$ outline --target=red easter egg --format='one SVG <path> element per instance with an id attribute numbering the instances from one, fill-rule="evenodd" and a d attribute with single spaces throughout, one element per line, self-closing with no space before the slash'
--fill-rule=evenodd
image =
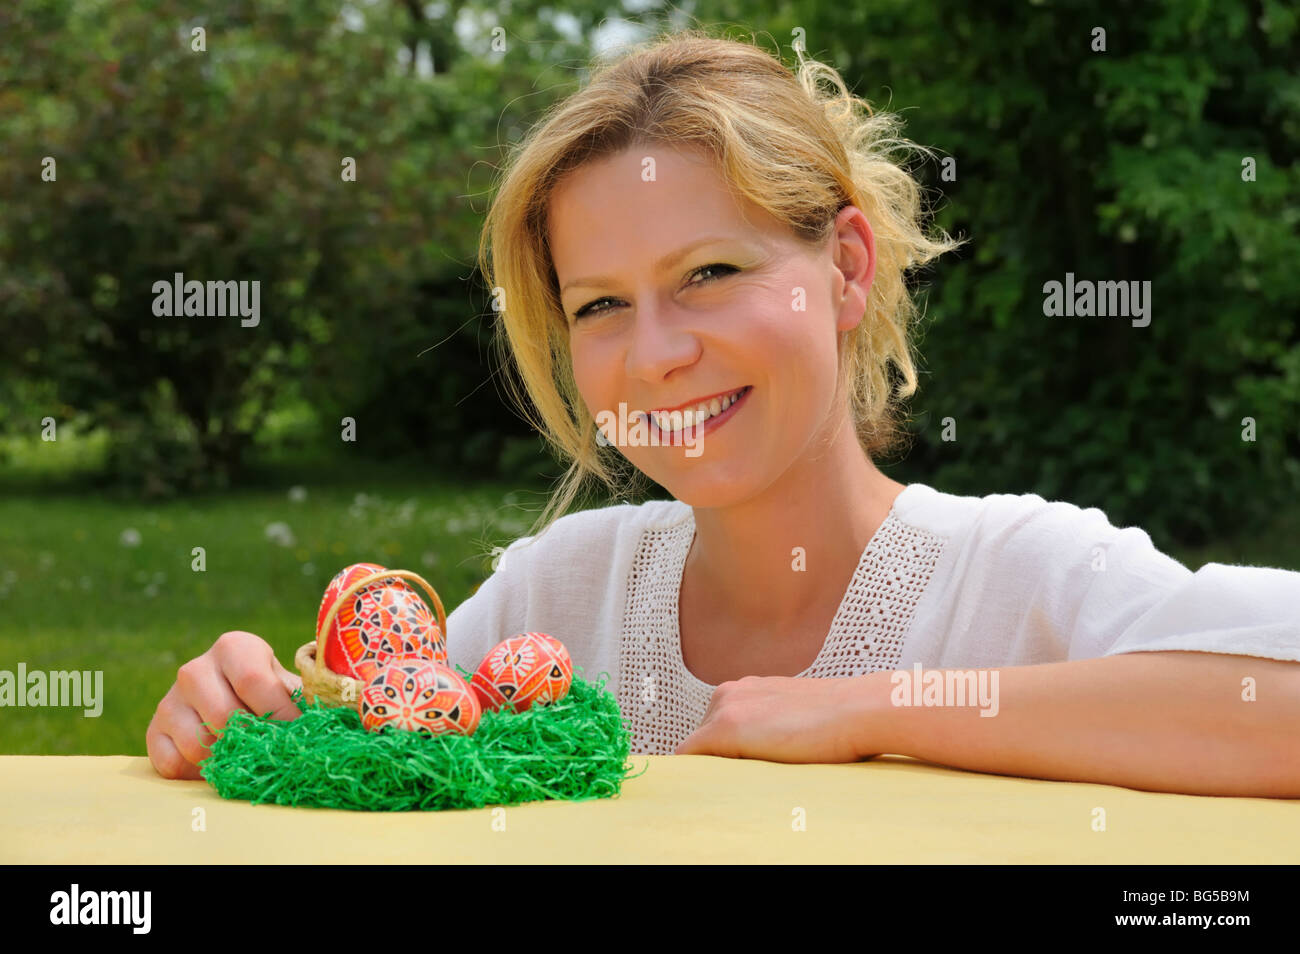
<path id="1" fill-rule="evenodd" d="M 386 569 L 379 565 L 371 563 L 359 563 L 343 568 L 329 583 L 324 593 L 318 611 L 317 632 L 319 632 L 329 608 L 347 586 L 362 576 Z"/>
<path id="2" fill-rule="evenodd" d="M 445 637 L 431 611 L 415 590 L 400 578 L 377 579 L 356 592 L 337 612 L 325 640 L 325 665 L 330 671 L 366 682 L 373 678 L 384 663 L 398 656 L 418 656 L 449 666 Z M 325 592 L 318 614 L 318 633 L 330 608 L 347 587 L 361 578 L 386 569 L 376 564 L 362 563 L 347 567 L 334 577 Z"/>
<path id="3" fill-rule="evenodd" d="M 481 719 L 481 706 L 471 689 L 456 672 L 434 661 L 419 657 L 398 657 L 383 665 L 362 691 L 360 709 L 362 726 L 369 731 L 378 731 L 387 725 L 431 736 L 447 733 L 472 735 Z"/>
<path id="4" fill-rule="evenodd" d="M 522 712 L 534 704 L 548 704 L 564 698 L 571 686 L 573 673 L 571 657 L 562 642 L 544 633 L 524 633 L 502 641 L 486 655 L 471 678 L 471 685 L 484 709 L 508 709 L 511 704 L 516 712 Z"/>

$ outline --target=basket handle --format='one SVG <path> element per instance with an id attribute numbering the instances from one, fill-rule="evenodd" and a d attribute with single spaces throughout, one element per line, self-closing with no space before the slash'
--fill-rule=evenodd
<path id="1" fill-rule="evenodd" d="M 375 581 L 393 578 L 405 579 L 417 583 L 424 589 L 431 599 L 436 612 L 437 622 L 444 640 L 448 639 L 444 607 L 436 591 L 423 577 L 412 571 L 399 569 L 393 570 L 385 570 L 371 573 L 354 581 L 337 596 L 321 623 L 316 635 L 316 665 L 325 667 L 325 636 L 331 629 L 337 613 L 346 600 L 350 600 L 357 592 Z"/>

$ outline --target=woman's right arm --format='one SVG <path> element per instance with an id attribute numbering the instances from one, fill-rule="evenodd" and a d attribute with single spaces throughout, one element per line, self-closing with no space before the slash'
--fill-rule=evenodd
<path id="1" fill-rule="evenodd" d="M 156 771 L 165 778 L 201 780 L 197 763 L 208 756 L 213 742 L 233 711 L 243 711 L 289 721 L 302 714 L 289 696 L 301 683 L 301 677 L 289 672 L 279 663 L 268 643 L 252 633 L 235 631 L 222 634 L 208 651 L 180 666 L 176 681 L 162 699 L 146 732 L 147 753 Z"/>

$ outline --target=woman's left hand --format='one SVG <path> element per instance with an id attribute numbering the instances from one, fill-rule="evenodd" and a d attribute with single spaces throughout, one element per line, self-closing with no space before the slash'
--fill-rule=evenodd
<path id="1" fill-rule="evenodd" d="M 859 742 L 869 735 L 873 684 L 869 676 L 845 678 L 746 677 L 717 686 L 700 727 L 677 747 L 674 754 L 697 754 L 796 763 L 832 763 L 851 762 L 876 757 Z"/>

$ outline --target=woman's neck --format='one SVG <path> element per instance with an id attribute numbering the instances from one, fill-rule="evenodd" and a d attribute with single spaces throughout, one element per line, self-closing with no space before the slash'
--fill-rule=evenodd
<path id="1" fill-rule="evenodd" d="M 894 500 L 906 486 L 883 475 L 862 450 L 848 421 L 820 455 L 801 459 L 763 492 L 739 504 L 723 508 L 693 508 L 696 532 L 683 575 L 690 577 L 696 593 L 706 594 L 710 616 L 720 616 L 734 626 L 751 626 L 761 631 L 791 627 L 840 601 L 868 543 L 887 516 Z"/>

